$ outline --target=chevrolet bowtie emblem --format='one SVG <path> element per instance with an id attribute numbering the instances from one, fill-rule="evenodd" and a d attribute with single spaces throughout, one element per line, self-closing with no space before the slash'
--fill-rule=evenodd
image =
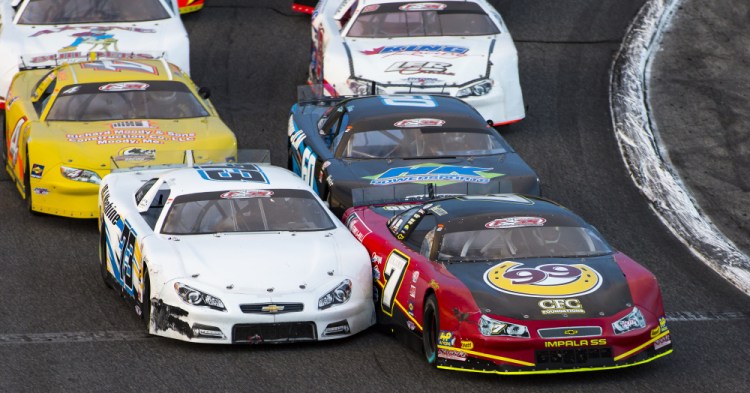
<path id="1" fill-rule="evenodd" d="M 575 330 L 571 329 L 569 330 L 565 330 L 564 333 L 566 335 L 576 335 L 578 332 L 578 330 Z"/>
<path id="2" fill-rule="evenodd" d="M 265 306 L 261 309 L 263 312 L 276 313 L 284 310 L 284 306 L 280 306 L 273 304 L 271 305 Z"/>

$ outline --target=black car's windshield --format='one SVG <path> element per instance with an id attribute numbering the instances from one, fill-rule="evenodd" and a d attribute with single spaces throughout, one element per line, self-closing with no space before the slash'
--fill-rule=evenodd
<path id="1" fill-rule="evenodd" d="M 17 23 L 28 25 L 44 25 L 67 24 L 92 23 L 133 22 L 157 20 L 166 19 L 170 17 L 161 0 L 77 0 L 73 1 L 67 0 L 30 0 L 20 16 Z"/>
<path id="2" fill-rule="evenodd" d="M 217 233 L 224 232 L 310 231 L 329 230 L 336 227 L 323 207 L 308 190 L 275 189 L 273 190 L 230 190 L 218 192 L 210 192 L 177 196 L 165 218 L 161 233 L 179 235 Z"/>
<path id="3" fill-rule="evenodd" d="M 404 37 L 444 36 L 473 36 L 498 34 L 499 30 L 492 20 L 481 7 L 474 3 L 452 2 L 431 2 L 427 3 L 396 3 L 365 6 L 348 31 L 347 36 L 352 37 L 377 38 Z"/>
<path id="4" fill-rule="evenodd" d="M 130 81 L 128 82 L 102 83 L 75 85 L 64 88 L 54 102 L 46 118 L 47 121 L 95 121 L 141 119 L 174 119 L 204 117 L 210 115 L 185 84 L 175 81 Z"/>
<path id="5" fill-rule="evenodd" d="M 391 158 L 424 158 L 448 156 L 469 156 L 499 154 L 507 152 L 500 137 L 488 129 L 470 129 L 466 130 L 452 129 L 444 129 L 438 126 L 423 126 L 427 121 L 440 122 L 436 119 L 409 119 L 404 121 L 423 122 L 421 127 L 409 128 L 399 128 L 379 130 L 352 132 L 345 144 L 341 153 L 341 158 L 370 158 L 374 159 Z"/>
<path id="6" fill-rule="evenodd" d="M 443 235 L 437 259 L 443 261 L 466 261 L 556 257 L 586 257 L 611 253 L 612 251 L 596 232 L 584 227 L 536 226 L 505 228 L 489 226 L 490 228 L 475 230 L 452 232 L 448 232 Z"/>

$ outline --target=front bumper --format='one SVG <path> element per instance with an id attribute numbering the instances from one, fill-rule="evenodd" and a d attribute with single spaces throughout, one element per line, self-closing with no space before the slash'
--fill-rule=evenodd
<path id="1" fill-rule="evenodd" d="M 301 300 L 299 295 L 274 296 L 273 300 L 249 295 L 222 295 L 221 298 L 227 309 L 223 311 L 189 305 L 179 299 L 170 285 L 165 285 L 161 299 L 152 299 L 152 313 L 149 332 L 155 335 L 198 343 L 231 344 L 266 344 L 329 340 L 347 337 L 362 331 L 373 325 L 375 321 L 374 306 L 371 298 L 353 296 L 348 302 L 322 310 L 318 309 L 316 300 Z M 240 304 L 302 305 L 302 311 L 269 313 L 249 313 L 241 311 Z"/>
<path id="2" fill-rule="evenodd" d="M 65 178 L 61 175 L 59 166 L 45 168 L 40 178 L 30 177 L 30 182 L 32 201 L 31 210 L 52 215 L 74 218 L 96 218 L 98 214 L 97 201 L 97 196 L 99 188 L 98 184 L 75 181 Z M 96 171 L 101 178 L 110 171 L 106 171 Z"/>
<path id="3" fill-rule="evenodd" d="M 646 363 L 672 353 L 671 332 L 667 329 L 662 329 L 656 324 L 632 333 L 582 338 L 577 337 L 552 339 L 532 338 L 526 339 L 487 337 L 480 335 L 474 335 L 455 339 L 452 345 L 438 345 L 437 368 L 471 372 L 503 374 L 544 374 L 578 372 L 623 368 Z"/>

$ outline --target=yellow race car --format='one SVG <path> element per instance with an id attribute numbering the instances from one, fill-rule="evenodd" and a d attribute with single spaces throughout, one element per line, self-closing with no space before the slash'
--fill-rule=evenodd
<path id="1" fill-rule="evenodd" d="M 208 98 L 208 90 L 198 88 L 178 67 L 163 60 L 96 60 L 87 62 L 64 64 L 52 69 L 37 69 L 21 71 L 15 76 L 8 93 L 4 133 L 6 168 L 31 211 L 76 218 L 95 218 L 97 214 L 97 193 L 101 179 L 113 169 L 137 166 L 182 163 L 185 150 L 193 150 L 196 163 L 236 161 L 237 145 L 235 135 L 222 121 Z"/>

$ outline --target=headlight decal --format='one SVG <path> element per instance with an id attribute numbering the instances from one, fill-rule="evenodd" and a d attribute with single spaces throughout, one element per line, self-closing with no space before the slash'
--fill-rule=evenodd
<path id="1" fill-rule="evenodd" d="M 321 297 L 319 298 L 318 307 L 321 310 L 329 308 L 335 305 L 347 303 L 346 302 L 350 299 L 352 290 L 352 283 L 350 279 L 345 279 L 333 289 Z"/>
<path id="2" fill-rule="evenodd" d="M 70 180 L 82 182 L 90 183 L 98 185 L 101 183 L 101 179 L 97 173 L 93 171 L 82 169 L 61 166 L 60 169 L 62 176 Z"/>
<path id="3" fill-rule="evenodd" d="M 191 305 L 208 307 L 215 310 L 226 311 L 226 309 L 223 303 L 219 298 L 196 289 L 178 282 L 177 281 L 174 285 L 175 290 L 182 301 Z"/>
<path id="4" fill-rule="evenodd" d="M 497 320 L 484 315 L 482 315 L 479 322 L 479 329 L 483 336 L 502 336 L 509 337 L 528 338 L 530 337 L 528 329 L 526 326 Z"/>

